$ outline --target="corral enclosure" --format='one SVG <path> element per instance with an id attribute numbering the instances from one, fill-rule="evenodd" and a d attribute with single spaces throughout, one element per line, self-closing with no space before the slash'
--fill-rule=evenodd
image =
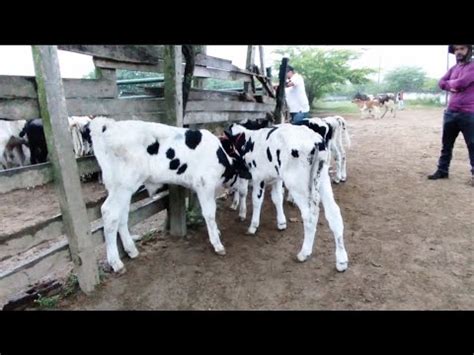
<path id="1" fill-rule="evenodd" d="M 467 185 L 469 174 L 467 151 L 462 136 L 457 139 L 450 179 L 445 181 L 426 181 L 426 175 L 435 169 L 440 146 L 442 109 L 400 111 L 396 118 L 362 119 L 354 115 L 346 115 L 353 145 L 348 152 L 348 182 L 332 186 L 345 223 L 345 240 L 349 258 L 349 269 L 340 275 L 334 268 L 334 242 L 322 212 L 313 257 L 304 264 L 296 263 L 295 258 L 302 236 L 301 218 L 296 207 L 285 204 L 285 212 L 290 219 L 289 228 L 282 232 L 276 231 L 274 210 L 267 192 L 262 215 L 261 228 L 255 237 L 244 235 L 249 221 L 237 222 L 237 213 L 228 209 L 230 200 L 220 200 L 217 216 L 223 243 L 229 251 L 224 258 L 216 256 L 209 244 L 205 227 L 187 231 L 186 239 L 159 230 L 170 202 L 183 200 L 184 194 L 178 190 L 178 198 L 170 199 L 166 189 L 152 199 L 141 191 L 134 196 L 129 223 L 149 237 L 139 244 L 140 256 L 134 260 L 123 259 L 128 270 L 124 275 L 109 275 L 91 296 L 78 294 L 60 304 L 60 309 L 472 309 L 474 305 L 473 265 L 474 189 Z M 48 163 L 0 172 L 1 201 L 0 294 L 2 305 L 14 293 L 47 276 L 59 274 L 72 264 L 58 196 L 54 188 L 52 166 Z M 68 115 L 109 114 L 119 119 L 168 120 L 166 110 L 177 109 L 178 84 L 174 83 L 173 103 L 164 107 L 166 90 L 151 90 L 147 97 L 119 99 L 114 71 L 119 68 L 163 73 L 166 57 L 155 62 L 140 62 L 118 50 L 118 46 L 83 46 L 73 49 L 94 55 L 94 61 L 100 72 L 96 80 L 63 80 Z M 205 92 L 196 86 L 191 90 L 182 123 L 186 125 L 263 117 L 276 106 L 271 95 L 251 93 L 259 102 L 242 102 L 242 92 Z M 35 78 L 1 76 L 0 109 L 2 116 L 16 119 L 37 117 L 39 110 Z M 99 207 L 106 197 L 104 187 L 96 183 L 82 183 L 80 187 L 94 248 L 100 254 L 103 241 Z M 235 68 L 229 62 L 197 54 L 194 72 L 222 78 L 256 77 L 255 73 Z M 99 170 L 93 156 L 77 159 L 79 174 Z M 253 91 L 252 82 L 244 79 L 244 90 Z M 176 228 L 184 227 L 182 212 Z M 217 63 L 225 64 L 227 69 L 216 69 Z M 161 45 L 152 51 L 165 51 Z M 25 189 L 33 185 L 44 185 L 31 189 Z M 330 113 L 316 112 L 321 117 Z M 183 204 L 177 210 L 183 212 Z"/>
<path id="2" fill-rule="evenodd" d="M 237 212 L 229 210 L 231 199 L 219 201 L 217 216 L 227 254 L 224 258 L 214 254 L 209 244 L 205 227 L 189 231 L 187 239 L 177 238 L 162 232 L 154 233 L 153 237 L 139 244 L 140 257 L 126 261 L 127 274 L 108 277 L 91 298 L 79 294 L 62 302 L 58 308 L 67 310 L 180 309 L 213 310 L 217 309 L 380 310 L 472 310 L 474 306 L 474 265 L 473 261 L 474 189 L 468 183 L 470 176 L 467 150 L 463 138 L 459 137 L 455 145 L 450 178 L 442 181 L 430 181 L 425 177 L 435 170 L 440 147 L 442 108 L 399 111 L 396 118 L 364 119 L 357 115 L 344 115 L 348 123 L 352 144 L 347 151 L 348 175 L 346 184 L 333 185 L 335 197 L 341 209 L 345 227 L 344 239 L 349 258 L 348 270 L 339 274 L 334 267 L 334 239 L 321 210 L 313 257 L 304 263 L 296 262 L 296 255 L 301 244 L 303 227 L 298 209 L 286 202 L 284 208 L 289 222 L 287 231 L 277 231 L 275 210 L 267 190 L 262 210 L 261 226 L 255 236 L 245 235 L 250 220 L 239 222 Z M 324 117 L 328 112 L 316 112 Z M 159 227 L 157 221 L 153 221 L 153 227 Z"/>
<path id="3" fill-rule="evenodd" d="M 248 119 L 265 118 L 266 114 L 274 111 L 276 102 L 270 79 L 264 75 L 265 68 L 254 65 L 257 46 L 249 46 L 247 68 L 243 69 L 234 66 L 231 61 L 205 55 L 204 46 L 187 46 L 187 52 L 180 46 L 153 46 L 135 45 L 125 46 L 64 45 L 60 46 L 32 46 L 35 65 L 36 77 L 0 76 L 0 117 L 8 120 L 43 119 L 51 162 L 0 171 L 0 187 L 2 227 L 0 231 L 0 297 L 3 305 L 15 293 L 23 291 L 36 282 L 62 271 L 69 265 L 72 257 L 82 290 L 90 293 L 99 281 L 96 255 L 103 243 L 100 207 L 107 195 L 102 185 L 80 183 L 79 176 L 100 171 L 94 156 L 75 159 L 66 126 L 67 116 L 106 115 L 118 120 L 131 119 L 165 123 L 178 126 L 201 127 L 211 124 Z M 168 211 L 171 235 L 186 235 L 185 192 L 183 188 L 171 186 L 150 199 L 143 190 L 133 195 L 130 216 L 130 225 L 134 225 L 162 211 Z M 157 73 L 164 77 L 164 87 L 145 89 L 145 95 L 119 98 L 116 76 L 117 69 Z M 92 55 L 96 69 L 96 79 L 60 79 L 57 49 Z M 212 78 L 223 80 L 235 80 L 242 90 L 222 92 L 203 89 L 199 79 Z M 263 63 L 263 52 L 260 46 L 260 63 Z M 193 83 L 183 91 L 183 85 L 189 84 L 192 78 Z M 183 110 L 183 93 L 187 99 Z"/>

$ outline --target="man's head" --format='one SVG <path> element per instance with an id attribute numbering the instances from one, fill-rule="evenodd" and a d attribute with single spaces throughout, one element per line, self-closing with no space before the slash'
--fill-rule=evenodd
<path id="1" fill-rule="evenodd" d="M 294 68 L 292 66 L 288 65 L 287 68 L 286 75 L 287 79 L 291 79 L 294 74 Z"/>
<path id="2" fill-rule="evenodd" d="M 448 49 L 449 53 L 454 54 L 456 58 L 457 63 L 466 63 L 470 61 L 472 56 L 472 45 L 449 45 Z"/>

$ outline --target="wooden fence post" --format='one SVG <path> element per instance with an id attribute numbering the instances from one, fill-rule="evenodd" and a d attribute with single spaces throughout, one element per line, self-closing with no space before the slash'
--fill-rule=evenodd
<path id="1" fill-rule="evenodd" d="M 277 92 L 277 96 L 275 112 L 274 114 L 276 122 L 281 121 L 279 122 L 284 123 L 284 119 L 282 116 L 283 107 L 284 107 L 285 94 L 286 72 L 288 64 L 288 58 L 283 58 L 280 66 L 279 77 L 279 83 Z"/>
<path id="2" fill-rule="evenodd" d="M 189 191 L 188 209 L 192 214 L 193 216 L 197 216 L 202 217 L 202 213 L 197 195 L 194 191 Z M 198 89 L 204 89 L 205 78 L 194 78 L 192 87 Z M 207 49 L 206 45 L 194 45 L 194 51 L 195 55 L 199 54 L 207 54 Z M 189 127 L 191 129 L 199 129 L 199 124 L 190 124 Z"/>
<path id="3" fill-rule="evenodd" d="M 62 80 L 60 74 L 60 70 L 56 46 L 32 46 L 32 50 L 38 91 L 38 98 L 48 147 L 49 159 L 52 164 L 56 190 L 59 197 L 60 206 L 72 260 L 78 277 L 80 288 L 86 293 L 90 293 L 99 282 L 98 268 L 95 250 L 92 241 L 90 224 L 82 194 L 77 164 L 75 158 L 71 137 L 68 128 L 68 115 Z"/>
<path id="4" fill-rule="evenodd" d="M 265 76 L 266 72 L 265 70 L 264 57 L 264 50 L 262 45 L 260 45 L 259 48 L 260 67 L 260 74 L 263 76 Z"/>
<path id="5" fill-rule="evenodd" d="M 247 50 L 246 65 L 246 70 L 250 70 L 251 66 L 254 64 L 255 58 L 255 52 L 254 47 L 253 45 L 249 45 Z M 245 82 L 244 85 L 244 92 L 248 94 L 251 88 L 253 89 L 254 87 L 255 86 L 251 84 L 254 82 Z M 253 81 L 253 76 L 252 79 Z"/>
<path id="6" fill-rule="evenodd" d="M 181 46 L 166 45 L 164 49 L 164 74 L 165 82 L 164 82 L 166 118 L 165 124 L 174 125 L 179 127 L 183 127 L 183 111 L 182 88 L 183 73 L 182 72 L 182 52 Z M 185 203 L 186 191 L 184 187 L 173 185 L 169 185 L 169 200 L 168 217 L 170 228 L 170 234 L 176 236 L 185 236 L 187 232 L 186 223 L 186 210 Z"/>

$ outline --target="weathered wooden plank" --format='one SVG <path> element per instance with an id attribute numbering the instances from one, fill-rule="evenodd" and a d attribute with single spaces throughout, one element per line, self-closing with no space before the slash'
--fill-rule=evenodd
<path id="1" fill-rule="evenodd" d="M 45 163 L 38 164 L 0 171 L 0 193 L 6 193 L 18 189 L 29 188 L 45 184 L 53 181 L 53 173 L 50 161 Z M 94 156 L 90 156 L 88 157 L 82 157 L 77 159 L 79 174 L 82 175 L 100 171 L 100 168 Z"/>
<path id="2" fill-rule="evenodd" d="M 164 100 L 160 98 L 150 98 L 142 99 L 129 98 L 125 99 L 69 99 L 66 102 L 69 116 L 79 115 L 77 116 L 88 115 L 108 115 L 112 116 L 116 115 L 149 113 L 159 111 L 164 111 Z"/>
<path id="3" fill-rule="evenodd" d="M 195 57 L 195 65 L 223 70 L 232 71 L 236 69 L 237 68 L 233 65 L 231 60 L 224 59 L 207 55 L 206 54 L 201 52 L 202 53 L 197 53 Z"/>
<path id="4" fill-rule="evenodd" d="M 0 234 L 0 245 L 3 244 L 8 243 L 8 253 L 20 253 L 46 240 L 49 240 L 64 234 L 64 226 L 61 214 L 58 214 L 32 226 L 29 226 L 10 234 Z M 89 201 L 86 205 L 89 223 L 101 218 L 101 207 L 107 197 L 106 194 L 100 198 L 94 201 Z M 131 201 L 132 204 L 148 198 L 148 192 L 144 189 L 142 189 L 133 195 Z M 157 194 L 163 192 L 167 191 L 167 187 L 163 187 L 157 191 Z M 16 240 L 14 244 L 10 242 Z"/>
<path id="5" fill-rule="evenodd" d="M 105 99 L 83 98 L 66 99 L 67 113 L 70 116 L 101 115 L 108 115 L 108 116 L 133 114 L 138 115 L 146 113 L 156 113 L 158 110 L 164 112 L 164 100 L 161 98 L 148 98 L 144 99 L 140 98 Z M 37 118 L 41 117 L 39 109 L 38 101 L 34 99 L 19 99 L 5 100 L 0 99 L 0 117 L 9 119 L 18 120 Z"/>
<path id="6" fill-rule="evenodd" d="M 36 86 L 35 77 L 31 76 L 16 76 L 0 75 L 0 98 L 4 99 L 5 98 L 37 98 Z"/>
<path id="7" fill-rule="evenodd" d="M 198 101 L 211 100 L 234 101 L 239 101 L 240 96 L 242 92 L 234 91 L 227 91 L 211 90 L 191 89 L 189 96 L 189 101 Z"/>
<path id="8" fill-rule="evenodd" d="M 75 52 L 101 58 L 105 58 L 119 61 L 137 63 L 144 63 L 155 64 L 159 62 L 159 60 L 163 58 L 163 46 L 139 45 L 59 45 L 57 49 Z"/>
<path id="9" fill-rule="evenodd" d="M 194 69 L 194 77 L 203 78 L 211 78 L 225 80 L 237 80 L 247 82 L 251 82 L 251 74 L 246 72 L 240 71 L 225 71 L 196 65 Z"/>
<path id="10" fill-rule="evenodd" d="M 0 280 L 18 272 L 32 267 L 42 260 L 58 253 L 62 253 L 69 254 L 68 247 L 68 239 L 64 236 L 59 236 L 52 242 L 45 246 L 41 245 L 26 251 L 12 260 L 12 258 L 0 261 Z M 131 207 L 129 215 L 129 226 L 132 226 L 155 214 L 164 210 L 168 207 L 169 201 L 168 191 L 164 191 L 156 195 L 145 203 L 140 203 Z M 95 249 L 103 245 L 104 241 L 103 226 L 101 221 L 96 223 L 91 232 L 91 242 Z"/>
<path id="11" fill-rule="evenodd" d="M 117 120 L 130 119 L 142 119 L 148 121 L 165 122 L 167 116 L 164 110 L 165 106 L 163 98 L 154 98 L 138 99 L 134 98 L 120 99 L 82 99 L 78 98 L 66 100 L 69 116 L 100 115 L 104 115 L 111 116 Z M 193 90 L 190 94 L 190 100 L 185 112 L 202 111 L 237 111 L 241 110 L 246 111 L 267 111 L 271 109 L 265 104 L 250 102 L 243 102 L 239 101 L 239 94 L 232 92 L 211 92 L 207 93 L 203 92 L 198 92 Z M 27 119 L 36 118 L 40 116 L 38 105 L 36 100 L 24 99 L 16 99 L 14 100 L 8 100 L 5 104 L 0 99 L 0 117 L 5 117 L 11 119 Z"/>
<path id="12" fill-rule="evenodd" d="M 13 120 L 20 120 L 36 118 L 40 117 L 40 113 L 38 101 L 37 99 L 0 99 L 0 118 L 7 118 Z"/>
<path id="13" fill-rule="evenodd" d="M 258 94 L 254 96 L 254 97 L 257 103 L 271 105 L 275 106 L 276 102 L 276 99 L 268 96 L 266 95 Z"/>
<path id="14" fill-rule="evenodd" d="M 32 267 L 45 258 L 58 251 L 63 250 L 68 253 L 68 241 L 66 236 L 56 238 L 53 242 L 44 243 L 29 249 L 13 258 L 6 259 L 0 262 L 0 280 L 25 269 L 26 268 Z"/>
<path id="15" fill-rule="evenodd" d="M 93 61 L 95 66 L 101 68 L 118 69 L 134 71 L 151 72 L 163 73 L 163 63 L 161 60 L 154 64 L 140 64 L 130 63 L 94 57 Z"/>
<path id="16" fill-rule="evenodd" d="M 39 283 L 28 289 L 24 291 L 19 294 L 15 295 L 10 299 L 8 303 L 3 306 L 2 310 L 6 311 L 17 310 L 22 310 L 32 305 L 35 300 L 39 299 L 39 297 L 49 297 L 59 293 L 61 288 L 62 284 L 56 280 L 48 280 L 48 281 Z"/>
<path id="17" fill-rule="evenodd" d="M 164 87 L 145 87 L 139 86 L 145 93 L 146 94 L 151 95 L 157 97 L 163 98 L 164 96 Z"/>
<path id="18" fill-rule="evenodd" d="M 0 234 L 0 245 L 4 244 L 0 260 L 6 256 L 20 254 L 33 247 L 45 241 L 53 239 L 64 234 L 64 226 L 61 213 L 56 215 L 32 226 L 29 226 L 10 234 Z M 101 207 L 107 197 L 106 195 L 94 201 L 89 201 L 86 205 L 89 222 L 93 222 L 101 218 Z M 132 204 L 149 198 L 148 193 L 144 188 L 133 195 L 131 201 Z M 167 191 L 167 187 L 164 187 L 156 192 L 159 193 Z"/>
<path id="19" fill-rule="evenodd" d="M 157 194 L 152 198 L 145 202 L 146 203 L 141 202 L 131 206 L 129 216 L 129 226 L 133 226 L 150 217 L 157 213 L 169 208 L 169 191 L 164 191 Z M 101 220 L 96 226 L 92 228 L 92 240 L 95 246 L 100 246 L 104 244 L 105 239 L 103 231 L 103 225 Z"/>
<path id="20" fill-rule="evenodd" d="M 264 57 L 264 50 L 262 45 L 260 45 L 258 46 L 259 50 L 260 68 L 260 73 L 263 75 L 265 75 L 265 67 L 264 62 L 265 64 Z"/>
<path id="21" fill-rule="evenodd" d="M 208 111 L 248 111 L 261 112 L 272 111 L 274 107 L 273 105 L 253 102 L 227 101 L 215 101 L 207 100 L 205 101 L 190 101 L 188 104 L 187 112 Z"/>
<path id="22" fill-rule="evenodd" d="M 261 82 L 262 86 L 264 89 L 263 93 L 265 93 L 271 97 L 274 98 L 276 98 L 276 96 L 274 92 L 272 85 L 271 87 L 271 82 L 267 78 L 259 76 L 256 76 L 257 79 Z"/>
<path id="23" fill-rule="evenodd" d="M 266 112 L 209 112 L 203 111 L 201 112 L 190 112 L 185 115 L 184 120 L 184 124 L 203 124 L 208 123 L 227 122 L 240 121 L 246 119 L 262 119 L 266 117 Z"/>
<path id="24" fill-rule="evenodd" d="M 78 169 L 74 156 L 72 142 L 68 128 L 68 112 L 60 72 L 56 46 L 32 46 L 35 71 L 38 90 L 38 96 L 50 160 L 53 168 L 63 221 L 68 239 L 71 256 L 81 289 L 86 293 L 91 293 L 99 282 L 98 268 L 95 251 L 90 239 L 91 235 L 88 226 L 88 219 L 80 185 Z"/>
<path id="25" fill-rule="evenodd" d="M 117 96 L 117 89 L 116 82 L 111 80 L 105 79 L 93 80 L 95 79 L 63 79 L 64 89 L 66 98 L 113 98 Z M 37 95 L 35 77 L 0 75 L 0 99 L 14 99 L 18 98 L 33 99 L 37 99 Z"/>
<path id="26" fill-rule="evenodd" d="M 165 78 L 165 93 L 166 119 L 164 123 L 181 127 L 183 126 L 183 101 L 182 82 L 184 73 L 182 65 L 183 59 L 181 46 L 170 46 L 166 45 L 164 50 Z M 169 188 L 170 198 L 170 202 L 168 210 L 168 216 L 170 223 L 170 234 L 177 236 L 185 236 L 187 231 L 186 226 L 185 189 L 179 186 L 171 185 Z"/>
<path id="27" fill-rule="evenodd" d="M 110 117 L 118 121 L 125 120 L 137 120 L 149 122 L 157 122 L 161 123 L 166 122 L 167 118 L 167 116 L 165 112 L 159 111 L 161 112 L 153 112 L 137 114 L 116 114 Z"/>

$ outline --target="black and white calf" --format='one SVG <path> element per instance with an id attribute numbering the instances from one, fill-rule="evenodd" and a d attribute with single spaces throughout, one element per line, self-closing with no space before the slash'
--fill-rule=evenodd
<path id="1" fill-rule="evenodd" d="M 48 158 L 48 151 L 46 139 L 44 134 L 43 121 L 39 118 L 28 120 L 20 134 L 21 137 L 25 137 L 27 139 L 30 150 L 31 158 L 31 164 L 37 164 L 46 162 Z"/>
<path id="2" fill-rule="evenodd" d="M 331 166 L 333 155 L 336 165 L 336 173 L 332 180 L 336 183 L 345 182 L 347 178 L 347 164 L 346 154 L 343 142 L 345 140 L 347 146 L 350 147 L 350 139 L 345 119 L 340 116 L 331 116 L 323 118 L 316 117 L 302 120 L 296 124 L 305 126 L 309 128 L 317 134 L 323 137 L 325 144 L 329 147 L 328 162 L 329 166 Z M 248 181 L 239 179 L 237 183 L 232 202 L 231 209 L 236 210 L 240 205 L 239 212 L 239 216 L 242 221 L 246 216 L 246 198 L 248 191 Z M 267 125 L 259 124 L 254 124 L 250 125 L 246 123 L 241 125 L 251 130 L 255 130 L 267 127 Z M 287 201 L 294 202 L 290 194 L 288 194 Z M 279 128 L 279 125 L 274 126 Z"/>
<path id="3" fill-rule="evenodd" d="M 119 233 L 125 250 L 132 259 L 139 255 L 128 229 L 128 218 L 131 196 L 141 185 L 145 185 L 150 195 L 164 184 L 177 184 L 196 191 L 202 210 L 202 214 L 206 221 L 210 242 L 217 254 L 224 255 L 225 251 L 219 237 L 220 233 L 216 223 L 216 197 L 225 187 L 233 185 L 238 177 L 250 179 L 250 175 L 242 160 L 232 158 L 227 155 L 217 137 L 207 130 L 193 130 L 156 123 L 136 121 L 118 121 L 103 117 L 97 117 L 89 124 L 95 155 L 102 170 L 103 181 L 109 194 L 101 209 L 104 225 L 108 262 L 115 271 L 123 269 L 123 264 L 119 257 L 117 246 L 117 232 Z"/>
<path id="4" fill-rule="evenodd" d="M 28 165 L 30 160 L 29 151 L 26 140 L 19 136 L 26 122 L 25 120 L 13 121 L 0 119 L 0 169 L 8 169 Z"/>
<path id="5" fill-rule="evenodd" d="M 311 255 L 319 216 L 319 201 L 323 202 L 325 216 L 334 235 L 336 246 L 336 267 L 338 271 L 346 271 L 348 264 L 348 259 L 343 240 L 343 222 L 340 210 L 334 199 L 329 175 L 327 158 L 328 150 L 322 136 L 304 126 L 297 126 L 289 124 L 284 124 L 277 127 L 260 129 L 255 131 L 249 130 L 239 124 L 232 124 L 226 132 L 234 147 L 244 159 L 252 176 L 253 191 L 252 195 L 253 211 L 251 223 L 248 229 L 248 234 L 255 234 L 259 226 L 261 206 L 264 198 L 265 186 L 270 184 L 272 188 L 271 196 L 277 212 L 277 228 L 281 230 L 286 228 L 286 218 L 283 211 L 283 195 L 282 186 L 283 182 L 292 195 L 296 204 L 300 210 L 304 225 L 304 241 L 301 249 L 297 256 L 298 260 L 303 262 Z"/>
<path id="6" fill-rule="evenodd" d="M 72 116 L 68 117 L 69 123 L 69 130 L 71 134 L 72 138 L 74 153 L 75 151 L 76 158 L 85 156 L 93 153 L 91 138 L 89 132 L 87 128 L 89 123 L 91 122 L 91 118 L 87 116 Z"/>
<path id="7" fill-rule="evenodd" d="M 306 119 L 300 122 L 317 133 L 323 135 L 325 138 L 329 149 L 328 162 L 331 166 L 333 154 L 336 165 L 336 173 L 333 179 L 334 183 L 345 182 L 347 178 L 347 170 L 346 168 L 347 164 L 346 154 L 343 141 L 345 140 L 347 147 L 350 147 L 350 139 L 347 127 L 347 124 L 344 118 L 340 116 L 329 116 L 322 118 L 317 118 L 317 117 Z"/>

